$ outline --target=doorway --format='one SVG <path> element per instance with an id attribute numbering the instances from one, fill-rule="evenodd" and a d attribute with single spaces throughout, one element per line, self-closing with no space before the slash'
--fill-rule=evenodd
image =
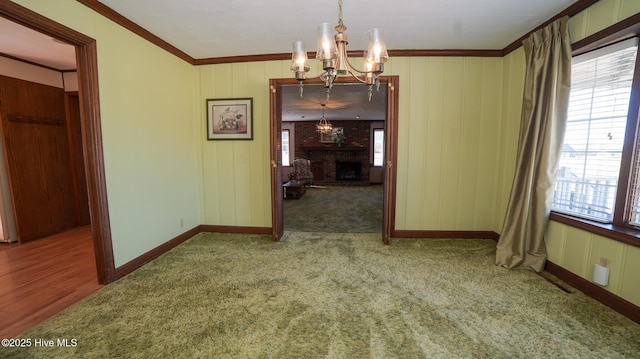
<path id="1" fill-rule="evenodd" d="M 85 170 L 89 208 L 98 279 L 99 284 L 107 284 L 117 280 L 113 256 L 104 169 L 101 128 L 100 121 L 96 40 L 66 27 L 12 2 L 0 2 L 0 15 L 8 20 L 35 30 L 43 34 L 75 46 L 78 75 L 80 114 L 83 152 L 85 160 Z"/>
<path id="2" fill-rule="evenodd" d="M 387 86 L 383 83 L 368 96 L 367 87 L 359 83 L 341 83 L 332 87 L 329 99 L 324 84 L 304 84 L 302 97 L 298 85 L 282 85 L 282 143 L 283 153 L 282 168 L 283 182 L 288 182 L 283 188 L 283 219 L 285 232 L 381 233 L 383 209 L 382 161 L 383 137 L 375 138 L 373 134 L 383 134 L 387 111 Z M 330 129 L 324 133 L 318 132 L 318 126 L 323 117 Z"/>
<path id="3" fill-rule="evenodd" d="M 385 161 L 383 165 L 383 213 L 382 238 L 385 244 L 389 244 L 395 225 L 395 204 L 396 170 L 394 165 L 397 158 L 398 99 L 398 76 L 383 76 L 380 81 L 386 85 L 387 93 L 386 119 L 384 127 L 384 141 L 385 145 L 384 152 Z M 296 85 L 296 79 L 271 79 L 270 84 L 271 151 L 272 209 L 272 222 L 273 238 L 276 242 L 282 237 L 284 229 L 283 197 L 282 154 L 282 101 L 283 86 Z M 356 80 L 340 79 L 339 83 L 354 83 Z M 311 84 L 321 84 L 318 79 L 306 81 Z"/>

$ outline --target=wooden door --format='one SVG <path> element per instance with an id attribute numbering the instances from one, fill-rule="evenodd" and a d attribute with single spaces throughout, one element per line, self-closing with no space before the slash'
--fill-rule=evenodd
<path id="1" fill-rule="evenodd" d="M 64 94 L 62 89 L 11 78 L 0 76 L 0 104 L 3 115 L 1 125 L 3 141 L 19 241 L 23 243 L 65 230 L 75 226 L 75 214 L 73 210 L 72 178 L 70 168 L 68 140 L 65 119 Z"/>
<path id="2" fill-rule="evenodd" d="M 68 130 L 67 132 L 70 152 L 70 165 L 73 191 L 74 209 L 74 213 L 76 217 L 76 226 L 83 226 L 91 224 L 90 217 L 88 193 L 86 183 L 86 173 L 84 163 L 82 140 L 80 111 L 79 98 L 77 91 L 70 93 L 65 93 L 65 107 Z"/>

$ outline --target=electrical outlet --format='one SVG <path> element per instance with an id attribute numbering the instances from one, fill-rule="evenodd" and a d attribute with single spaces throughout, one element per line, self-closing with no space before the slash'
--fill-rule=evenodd
<path id="1" fill-rule="evenodd" d="M 184 226 L 184 219 L 182 218 L 180 218 L 180 227 L 183 228 Z"/>
<path id="2" fill-rule="evenodd" d="M 600 258 L 600 262 L 599 264 L 604 267 L 608 268 L 610 263 L 610 262 L 607 258 L 601 257 Z"/>

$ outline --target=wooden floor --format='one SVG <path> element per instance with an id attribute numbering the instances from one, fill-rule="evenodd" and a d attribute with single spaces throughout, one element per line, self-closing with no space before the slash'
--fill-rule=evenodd
<path id="1" fill-rule="evenodd" d="M 28 243 L 23 245 L 0 243 L 0 338 L 12 338 L 86 297 L 103 286 L 98 284 L 91 229 L 89 225 Z"/>

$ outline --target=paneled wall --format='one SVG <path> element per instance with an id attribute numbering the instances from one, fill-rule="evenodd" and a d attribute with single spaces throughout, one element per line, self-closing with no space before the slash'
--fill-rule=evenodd
<path id="1" fill-rule="evenodd" d="M 601 258 L 607 259 L 610 270 L 609 284 L 603 288 L 635 304 L 640 306 L 640 287 L 637 274 L 640 273 L 640 248 L 628 245 L 566 225 L 551 221 L 548 230 L 546 239 L 548 253 L 550 261 L 592 282 L 593 265 L 601 262 Z"/>
<path id="2" fill-rule="evenodd" d="M 518 146 L 523 94 L 524 90 L 525 64 L 525 56 L 523 48 L 519 48 L 503 58 L 502 106 L 501 113 L 503 118 L 499 132 L 499 166 L 496 173 L 497 186 L 494 211 L 494 222 L 493 231 L 501 233 L 507 206 L 510 195 L 516 164 L 516 154 Z"/>
<path id="3" fill-rule="evenodd" d="M 272 61 L 201 66 L 197 67 L 200 97 L 198 103 L 199 114 L 196 120 L 198 127 L 198 139 L 201 149 L 202 184 L 201 193 L 201 208 L 203 215 L 203 224 L 257 227 L 271 227 L 271 202 L 270 157 L 269 78 L 285 78 L 291 75 L 288 61 Z M 240 97 L 253 97 L 253 122 L 254 132 L 252 141 L 207 141 L 206 136 L 206 99 L 225 98 L 237 98 Z"/>
<path id="4" fill-rule="evenodd" d="M 496 174 L 499 168 L 499 141 L 502 124 L 501 103 L 503 75 L 501 58 L 451 58 L 430 57 L 426 58 L 393 58 L 390 68 L 392 73 L 400 76 L 400 117 L 399 121 L 397 202 L 396 230 L 493 230 L 497 188 Z"/>

